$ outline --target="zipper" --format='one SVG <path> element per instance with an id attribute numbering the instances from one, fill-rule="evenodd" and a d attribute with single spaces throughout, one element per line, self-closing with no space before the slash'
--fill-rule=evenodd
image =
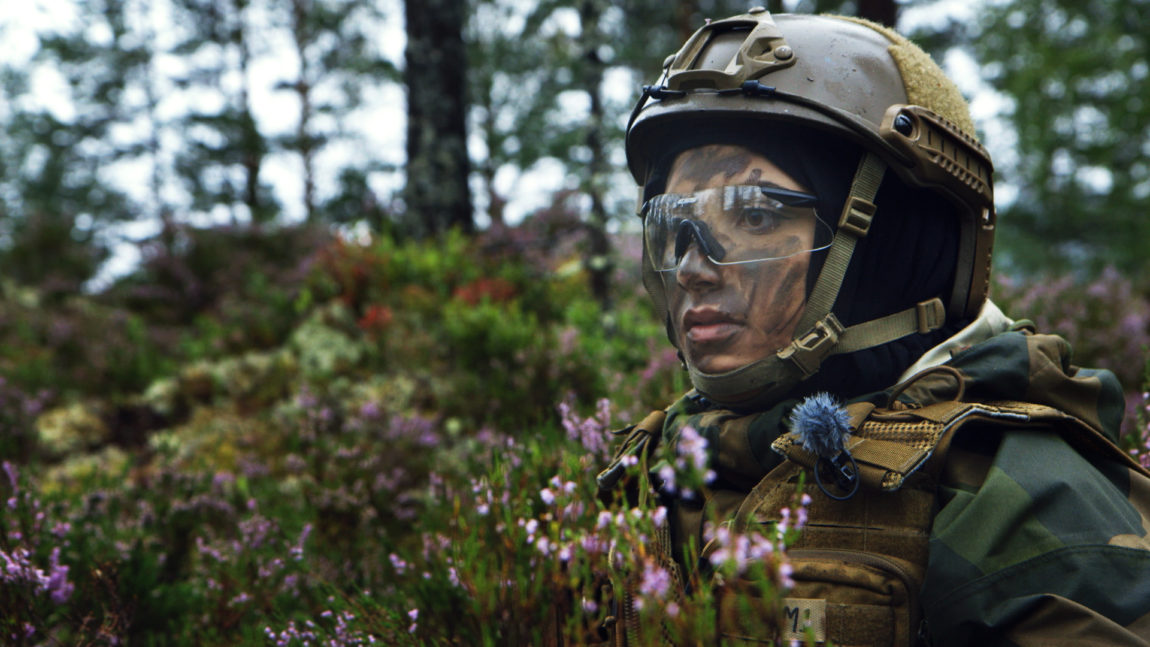
<path id="1" fill-rule="evenodd" d="M 826 549 L 808 548 L 806 549 L 787 549 L 786 554 L 793 559 L 834 560 L 862 564 L 893 574 L 902 581 L 908 596 L 908 608 L 910 617 L 907 628 L 907 645 L 912 647 L 917 645 L 918 629 L 921 621 L 919 605 L 919 583 L 901 564 L 880 554 L 841 549 Z"/>

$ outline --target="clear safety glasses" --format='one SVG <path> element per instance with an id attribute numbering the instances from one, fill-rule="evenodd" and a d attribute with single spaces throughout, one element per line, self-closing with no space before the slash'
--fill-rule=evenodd
<path id="1" fill-rule="evenodd" d="M 818 198 L 809 194 L 770 186 L 733 185 L 713 188 L 685 194 L 664 194 L 653 197 L 643 205 L 644 243 L 655 270 L 665 272 L 676 270 L 693 242 L 715 265 L 731 265 L 781 259 L 830 247 L 834 230 L 819 218 L 814 208 Z"/>

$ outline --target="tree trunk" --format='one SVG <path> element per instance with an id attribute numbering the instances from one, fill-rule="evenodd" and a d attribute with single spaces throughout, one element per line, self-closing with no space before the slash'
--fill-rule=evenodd
<path id="1" fill-rule="evenodd" d="M 698 2 L 684 0 L 675 4 L 675 19 L 676 29 L 678 33 L 677 45 L 682 45 L 701 25 L 694 23 L 695 17 L 699 12 Z"/>
<path id="2" fill-rule="evenodd" d="M 455 0 L 405 0 L 407 39 L 404 76 L 408 96 L 407 153 L 407 177 L 404 192 L 408 226 L 416 236 L 438 235 L 453 227 L 459 227 L 468 233 L 475 230 L 468 181 L 470 166 L 466 143 L 465 50 L 463 35 L 466 3 Z"/>
<path id="3" fill-rule="evenodd" d="M 294 89 L 300 103 L 299 121 L 297 128 L 297 140 L 303 168 L 303 203 L 307 222 L 314 222 L 316 215 L 315 182 L 315 154 L 316 144 L 311 132 L 313 112 L 312 103 L 312 73 L 307 49 L 312 40 L 308 23 L 311 3 L 306 0 L 292 0 L 292 29 L 293 39 L 300 66 L 299 74 Z"/>
<path id="4" fill-rule="evenodd" d="M 495 150 L 499 146 L 498 129 L 496 122 L 496 109 L 491 98 L 492 87 L 490 83 L 483 85 L 482 96 L 475 97 L 477 103 L 483 110 L 484 117 L 480 126 L 482 134 L 486 141 L 488 152 L 485 160 L 480 164 L 479 171 L 488 200 L 488 215 L 492 229 L 501 229 L 505 224 L 503 214 L 507 201 L 503 196 L 499 195 L 495 187 L 495 181 L 497 170 L 497 164 L 494 159 Z"/>
<path id="5" fill-rule="evenodd" d="M 880 23 L 889 27 L 894 27 L 897 19 L 898 8 L 894 0 L 858 0 L 858 16 Z"/>
<path id="6" fill-rule="evenodd" d="M 274 217 L 274 212 L 263 203 L 260 188 L 260 176 L 264 152 L 264 141 L 258 129 L 252 110 L 249 73 L 250 69 L 251 53 L 247 38 L 247 28 L 245 12 L 247 5 L 246 0 L 235 0 L 236 24 L 232 35 L 239 53 L 239 112 L 241 135 L 240 147 L 241 163 L 244 170 L 243 200 L 248 209 L 253 224 L 262 224 Z"/>
<path id="7" fill-rule="evenodd" d="M 587 135 L 585 141 L 590 153 L 585 189 L 590 198 L 591 204 L 588 226 L 588 248 L 586 264 L 589 271 L 590 286 L 594 296 L 604 310 L 610 308 L 610 277 L 612 269 L 610 243 L 607 233 L 608 216 L 604 202 L 604 195 L 608 172 L 608 163 L 603 141 L 603 125 L 605 121 L 602 88 L 605 64 L 600 58 L 598 51 L 602 38 L 599 26 L 602 10 L 597 0 L 583 0 L 580 6 L 580 15 L 582 30 L 582 40 L 585 46 L 583 60 L 584 73 L 583 84 L 590 100 L 590 111 Z"/>

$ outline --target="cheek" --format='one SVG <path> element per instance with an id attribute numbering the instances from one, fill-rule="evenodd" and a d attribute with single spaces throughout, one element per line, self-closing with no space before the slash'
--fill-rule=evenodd
<path id="1" fill-rule="evenodd" d="M 670 273 L 663 273 L 661 283 L 663 291 L 675 336 L 678 337 L 680 330 L 680 315 L 686 293 L 673 278 Z"/>
<path id="2" fill-rule="evenodd" d="M 813 235 L 799 234 L 801 235 L 792 235 L 785 238 L 777 243 L 773 250 L 775 256 L 785 258 L 813 248 Z"/>
<path id="3" fill-rule="evenodd" d="M 770 336 L 784 335 L 789 338 L 802 311 L 806 298 L 806 276 L 809 263 L 809 255 L 802 255 L 773 263 L 770 272 L 764 272 L 748 286 L 748 302 L 751 306 L 749 314 L 749 321 L 753 327 Z"/>

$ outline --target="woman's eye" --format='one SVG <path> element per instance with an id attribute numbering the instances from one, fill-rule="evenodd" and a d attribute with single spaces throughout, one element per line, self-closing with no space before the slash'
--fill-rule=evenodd
<path id="1" fill-rule="evenodd" d="M 768 211 L 763 209 L 745 209 L 742 214 L 742 222 L 743 226 L 753 231 L 765 231 L 771 229 L 777 225 L 775 215 Z"/>

